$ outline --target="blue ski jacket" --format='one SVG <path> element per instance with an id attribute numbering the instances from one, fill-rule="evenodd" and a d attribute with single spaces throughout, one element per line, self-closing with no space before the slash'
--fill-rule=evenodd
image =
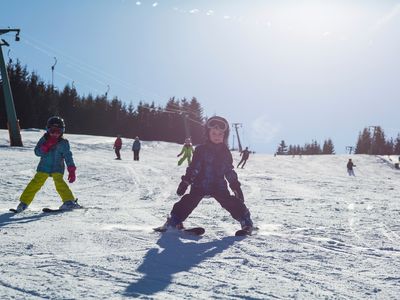
<path id="1" fill-rule="evenodd" d="M 191 184 L 191 193 L 206 195 L 224 194 L 228 192 L 226 179 L 230 185 L 234 184 L 240 186 L 236 172 L 234 170 L 232 156 L 228 148 L 224 143 L 220 144 L 215 144 L 208 141 L 206 143 L 198 146 L 196 148 L 193 155 L 193 160 L 186 170 L 186 174 L 181 178 L 190 184 Z"/>
<path id="2" fill-rule="evenodd" d="M 63 138 L 60 138 L 56 145 L 52 148 L 51 148 L 49 152 L 45 153 L 41 150 L 41 146 L 46 142 L 46 135 L 44 135 L 38 142 L 34 150 L 36 156 L 40 156 L 40 161 L 36 170 L 38 172 L 42 172 L 50 174 L 53 173 L 59 173 L 63 174 L 65 170 L 65 163 L 68 167 L 71 166 L 75 166 L 70 148 L 69 141 Z"/>
<path id="3" fill-rule="evenodd" d="M 140 141 L 136 140 L 135 140 L 132 146 L 132 151 L 139 151 L 141 147 L 141 145 Z"/>

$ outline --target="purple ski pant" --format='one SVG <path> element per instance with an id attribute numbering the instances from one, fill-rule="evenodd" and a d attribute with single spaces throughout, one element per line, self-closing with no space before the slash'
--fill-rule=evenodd
<path id="1" fill-rule="evenodd" d="M 220 194 L 215 194 L 211 195 L 224 209 L 228 211 L 235 220 L 239 221 L 248 213 L 248 209 L 242 200 L 234 196 L 230 195 L 228 191 L 226 193 Z M 182 222 L 188 217 L 197 206 L 200 202 L 205 196 L 193 193 L 191 193 L 183 196 L 179 201 L 175 203 L 171 212 L 171 215 L 173 215 Z"/>

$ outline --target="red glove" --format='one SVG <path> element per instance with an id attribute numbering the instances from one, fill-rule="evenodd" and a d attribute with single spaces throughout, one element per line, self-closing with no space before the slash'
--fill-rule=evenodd
<path id="1" fill-rule="evenodd" d="M 56 145 L 58 141 L 58 137 L 52 137 L 50 136 L 41 146 L 41 148 L 42 152 L 47 153 Z"/>
<path id="2" fill-rule="evenodd" d="M 76 172 L 76 167 L 74 166 L 69 166 L 67 169 L 69 174 L 68 175 L 68 179 L 69 183 L 73 183 L 75 181 L 76 177 L 75 170 Z"/>

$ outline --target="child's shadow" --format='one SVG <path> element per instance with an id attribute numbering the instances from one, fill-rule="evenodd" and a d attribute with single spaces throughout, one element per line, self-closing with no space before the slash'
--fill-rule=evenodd
<path id="1" fill-rule="evenodd" d="M 16 224 L 23 224 L 38 220 L 46 216 L 48 216 L 51 214 L 42 213 L 34 214 L 36 215 L 25 216 L 11 212 L 9 212 L 1 215 L 0 216 L 0 228 L 2 227 L 6 227 L 7 225 Z"/>
<path id="2" fill-rule="evenodd" d="M 171 282 L 174 274 L 181 272 L 188 271 L 193 267 L 197 265 L 207 258 L 210 258 L 230 247 L 238 239 L 234 237 L 226 237 L 220 240 L 205 243 L 193 242 L 183 242 L 178 234 L 172 233 L 163 233 L 157 243 L 163 249 L 160 253 L 158 248 L 153 248 L 149 250 L 145 256 L 142 264 L 136 270 L 145 275 L 137 281 L 129 285 L 126 289 L 124 295 L 129 296 L 152 295 L 167 288 Z M 193 237 L 192 241 L 200 238 Z"/>

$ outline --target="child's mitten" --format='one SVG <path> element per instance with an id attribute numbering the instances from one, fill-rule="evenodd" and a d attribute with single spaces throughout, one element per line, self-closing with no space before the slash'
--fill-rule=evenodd
<path id="1" fill-rule="evenodd" d="M 69 166 L 67 169 L 69 174 L 68 175 L 68 179 L 69 183 L 73 183 L 75 181 L 76 177 L 75 170 L 76 172 L 76 167 L 74 166 Z"/>
<path id="2" fill-rule="evenodd" d="M 45 141 L 46 142 L 42 144 L 40 150 L 41 148 L 42 152 L 47 153 L 57 144 L 58 140 L 58 138 L 56 137 L 50 137 Z"/>

